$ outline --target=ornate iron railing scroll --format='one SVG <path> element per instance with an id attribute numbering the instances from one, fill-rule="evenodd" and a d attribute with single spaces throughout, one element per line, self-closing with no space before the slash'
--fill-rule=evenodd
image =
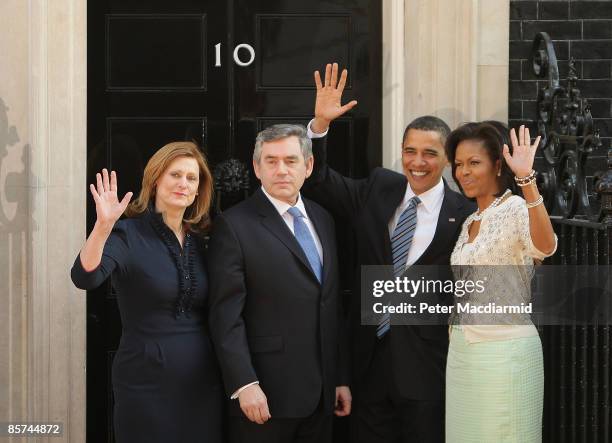
<path id="1" fill-rule="evenodd" d="M 595 128 L 590 106 L 577 87 L 578 77 L 573 58 L 569 62 L 569 71 L 565 86 L 561 85 L 556 55 L 550 36 L 543 31 L 535 37 L 532 48 L 532 56 L 533 70 L 536 77 L 549 80 L 545 88 L 540 88 L 537 98 L 537 120 L 538 134 L 542 136 L 541 145 L 545 162 L 544 170 L 539 173 L 538 183 L 545 198 L 547 208 L 553 214 L 568 219 L 585 219 L 596 222 L 607 216 L 603 211 L 610 206 L 610 193 L 606 194 L 606 184 L 596 185 L 600 181 L 610 177 L 610 161 L 607 171 L 598 173 L 590 178 L 587 174 L 587 163 L 591 154 L 602 145 L 599 133 Z"/>

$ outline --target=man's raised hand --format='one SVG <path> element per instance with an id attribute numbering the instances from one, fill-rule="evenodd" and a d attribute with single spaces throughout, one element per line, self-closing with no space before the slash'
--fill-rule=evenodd
<path id="1" fill-rule="evenodd" d="M 319 71 L 314 71 L 314 77 L 317 91 L 316 95 L 315 110 L 315 118 L 311 126 L 312 131 L 318 133 L 322 133 L 326 131 L 331 121 L 339 117 L 357 105 L 357 101 L 353 100 L 345 105 L 341 105 L 342 94 L 345 86 L 348 73 L 346 69 L 343 70 L 338 81 L 338 63 L 326 64 L 324 84 L 321 81 L 321 77 Z"/>

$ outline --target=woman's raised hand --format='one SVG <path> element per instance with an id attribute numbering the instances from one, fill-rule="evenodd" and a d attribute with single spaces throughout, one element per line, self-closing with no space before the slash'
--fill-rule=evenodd
<path id="1" fill-rule="evenodd" d="M 120 202 L 117 195 L 117 179 L 115 171 L 111 171 L 110 178 L 107 169 L 103 169 L 101 174 L 96 173 L 97 187 L 90 183 L 90 189 L 96 205 L 97 222 L 103 226 L 113 226 L 126 209 L 133 195 L 132 191 L 127 193 Z"/>
<path id="2" fill-rule="evenodd" d="M 534 158 L 541 138 L 539 135 L 532 146 L 530 139 L 529 129 L 522 124 L 519 129 L 518 139 L 514 127 L 510 132 L 510 136 L 513 148 L 512 156 L 506 143 L 503 148 L 503 154 L 506 162 L 515 175 L 520 178 L 528 176 L 533 169 Z"/>

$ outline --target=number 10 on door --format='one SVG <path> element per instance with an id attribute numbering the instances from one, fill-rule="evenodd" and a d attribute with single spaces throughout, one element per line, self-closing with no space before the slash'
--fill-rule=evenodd
<path id="1" fill-rule="evenodd" d="M 237 45 L 234 49 L 233 54 L 233 59 L 235 64 L 239 66 L 244 67 L 251 65 L 255 59 L 255 52 L 252 46 L 245 43 Z M 215 67 L 221 67 L 221 43 L 217 43 L 215 46 Z M 241 49 L 247 51 L 249 55 L 249 59 L 247 61 L 243 61 L 240 56 Z"/>

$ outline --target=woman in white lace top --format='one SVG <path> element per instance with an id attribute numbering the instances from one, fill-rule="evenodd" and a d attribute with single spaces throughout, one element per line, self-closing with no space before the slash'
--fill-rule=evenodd
<path id="1" fill-rule="evenodd" d="M 511 130 L 512 152 L 504 142 L 505 136 L 489 123 L 465 123 L 448 136 L 446 148 L 454 177 L 465 196 L 476 200 L 479 209 L 466 219 L 451 258 L 451 265 L 464 265 L 479 278 L 487 277 L 487 291 L 457 301 L 477 306 L 494 304 L 498 306 L 518 305 L 530 302 L 530 281 L 535 259 L 541 260 L 553 254 L 556 248 L 556 237 L 536 185 L 533 161 L 540 137 L 531 145 L 529 130 L 521 126 L 517 134 Z M 494 314 L 487 317 L 464 313 L 453 315 L 447 368 L 446 415 L 446 438 L 448 442 L 537 442 L 541 441 L 543 397 L 543 363 L 541 343 L 536 329 L 525 314 Z M 512 193 L 516 183 L 524 198 Z"/>

